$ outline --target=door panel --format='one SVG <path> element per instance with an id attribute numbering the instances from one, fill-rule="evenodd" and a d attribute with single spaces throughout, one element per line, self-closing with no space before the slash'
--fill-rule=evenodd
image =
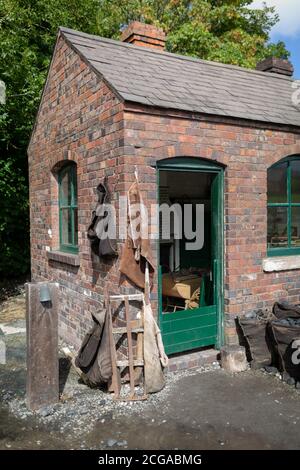
<path id="1" fill-rule="evenodd" d="M 200 304 L 199 308 L 188 310 L 181 310 L 171 313 L 162 313 L 162 307 L 161 282 L 161 270 L 159 267 L 158 277 L 159 313 L 159 320 L 165 349 L 167 354 L 172 354 L 191 350 L 202 347 L 220 345 L 222 341 L 222 323 L 222 278 L 223 234 L 223 172 L 220 168 L 220 172 L 215 172 L 211 187 L 211 229 L 210 233 L 211 237 L 211 261 L 213 288 L 213 305 L 205 306 Z"/>
<path id="2" fill-rule="evenodd" d="M 161 328 L 164 345 L 167 354 L 172 354 L 197 348 L 214 345 L 216 341 L 217 327 L 217 319 L 215 306 L 209 306 L 207 307 L 201 307 L 197 309 L 180 311 L 162 314 Z"/>
<path id="3" fill-rule="evenodd" d="M 224 231 L 223 222 L 223 172 L 216 173 L 216 175 L 212 183 L 211 190 L 212 219 L 211 224 L 211 241 L 212 249 L 213 271 L 214 299 L 214 304 L 216 305 L 216 309 L 218 320 L 218 332 L 216 344 L 219 348 L 223 343 L 223 286 L 222 265 L 223 267 L 223 235 Z"/>

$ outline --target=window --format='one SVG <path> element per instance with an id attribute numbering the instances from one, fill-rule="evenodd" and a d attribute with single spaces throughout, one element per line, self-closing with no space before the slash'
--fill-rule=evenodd
<path id="1" fill-rule="evenodd" d="M 71 252 L 75 253 L 78 252 L 78 228 L 77 205 L 77 178 L 76 163 L 69 163 L 61 169 L 58 175 L 59 191 L 59 224 L 60 246 L 61 251 Z"/>
<path id="2" fill-rule="evenodd" d="M 268 204 L 268 230 L 267 239 L 269 256 L 278 256 L 285 255 L 300 254 L 300 156 L 286 159 L 268 169 L 268 194 L 267 198 Z"/>

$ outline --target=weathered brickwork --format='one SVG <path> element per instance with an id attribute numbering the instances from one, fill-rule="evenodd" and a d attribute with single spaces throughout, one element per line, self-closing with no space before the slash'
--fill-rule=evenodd
<path id="1" fill-rule="evenodd" d="M 36 125 L 29 148 L 30 199 L 31 217 L 31 236 L 32 278 L 37 281 L 49 279 L 59 282 L 61 289 L 60 316 L 60 333 L 63 338 L 77 346 L 90 323 L 90 311 L 98 307 L 105 287 L 111 292 L 118 291 L 119 274 L 112 261 L 99 263 L 96 257 L 92 256 L 89 241 L 86 235 L 87 228 L 90 222 L 91 212 L 96 202 L 95 188 L 106 175 L 113 200 L 126 179 L 126 175 L 117 169 L 117 161 L 124 155 L 123 132 L 123 106 L 103 81 L 98 78 L 63 40 L 59 40 L 48 80 L 45 89 Z M 79 251 L 80 266 L 73 266 L 69 263 L 47 259 L 47 250 L 58 248 L 59 241 L 57 169 L 67 160 L 74 160 L 77 164 L 78 185 Z"/>
<path id="2" fill-rule="evenodd" d="M 237 342 L 235 323 L 235 317 L 265 306 L 271 307 L 276 300 L 284 299 L 293 302 L 300 302 L 300 287 L 299 270 L 270 273 L 263 272 L 262 262 L 267 254 L 267 168 L 284 157 L 300 153 L 300 134 L 279 130 L 268 130 L 258 125 L 248 128 L 241 122 L 234 125 L 200 119 L 195 116 L 191 119 L 180 114 L 171 116 L 165 113 L 148 115 L 137 108 L 125 113 L 125 128 L 124 139 L 126 146 L 135 149 L 134 154 L 126 157 L 127 164 L 135 163 L 141 167 L 139 173 L 148 192 L 147 201 L 155 199 L 155 177 L 150 169 L 157 159 L 180 156 L 188 156 L 211 159 L 226 165 L 225 174 L 224 216 L 225 238 L 224 288 L 225 306 L 225 333 L 226 341 L 233 344 Z"/>
<path id="3" fill-rule="evenodd" d="M 271 306 L 276 299 L 284 299 L 299 303 L 300 288 L 299 270 L 271 273 L 263 272 L 262 261 L 266 256 L 267 212 L 266 203 L 267 167 L 284 157 L 300 153 L 300 134 L 284 129 L 267 129 L 257 124 L 248 125 L 237 121 L 233 123 L 186 114 L 149 109 L 122 103 L 105 82 L 98 77 L 61 38 L 57 45 L 29 150 L 32 270 L 33 280 L 53 280 L 59 282 L 61 289 L 60 316 L 60 335 L 77 347 L 90 323 L 90 312 L 98 307 L 105 289 L 111 293 L 136 291 L 119 274 L 118 259 L 104 262 L 92 255 L 86 232 L 96 200 L 95 189 L 104 176 L 108 176 L 108 184 L 117 207 L 118 196 L 125 194 L 134 178 L 134 169 L 137 165 L 144 201 L 149 205 L 156 202 L 157 194 L 155 163 L 158 159 L 179 156 L 190 156 L 215 160 L 225 165 L 225 260 L 224 267 L 225 327 L 226 341 L 234 344 L 237 340 L 234 316 L 265 306 Z M 67 159 L 77 162 L 79 225 L 79 266 L 47 257 L 47 250 L 58 248 L 58 195 L 57 170 Z M 152 294 L 154 311 L 158 303 L 155 286 Z"/>

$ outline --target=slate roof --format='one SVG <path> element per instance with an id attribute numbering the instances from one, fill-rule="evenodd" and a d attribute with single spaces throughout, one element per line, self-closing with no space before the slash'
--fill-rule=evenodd
<path id="1" fill-rule="evenodd" d="M 199 113 L 295 126 L 300 126 L 300 107 L 293 106 L 292 97 L 294 80 L 289 77 L 212 62 L 197 59 L 138 46 L 87 34 L 64 28 L 60 28 L 61 33 L 67 41 L 113 88 L 120 97 L 126 101 L 147 105 Z"/>

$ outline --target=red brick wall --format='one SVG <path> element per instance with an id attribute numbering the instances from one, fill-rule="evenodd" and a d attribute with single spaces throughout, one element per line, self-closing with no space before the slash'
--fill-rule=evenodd
<path id="1" fill-rule="evenodd" d="M 111 292 L 118 292 L 119 275 L 113 261 L 99 263 L 98 258 L 92 255 L 86 232 L 96 200 L 95 188 L 106 174 L 113 199 L 117 196 L 116 191 L 121 188 L 126 177 L 115 167 L 119 158 L 123 158 L 123 105 L 109 89 L 61 38 L 57 45 L 52 66 L 41 104 L 36 126 L 34 130 L 28 152 L 29 158 L 30 192 L 32 277 L 34 281 L 49 279 L 60 283 L 60 335 L 69 342 L 79 346 L 82 336 L 90 324 L 90 312 L 97 308 L 105 287 Z M 47 250 L 58 248 L 58 189 L 56 169 L 68 159 L 77 162 L 78 186 L 79 243 L 79 267 L 47 259 Z M 52 238 L 47 232 L 52 229 Z"/>
<path id="2" fill-rule="evenodd" d="M 300 302 L 300 285 L 299 270 L 270 273 L 263 272 L 262 261 L 266 257 L 267 243 L 266 239 L 267 233 L 267 168 L 278 160 L 289 155 L 300 154 L 300 134 L 276 130 L 266 130 L 261 127 L 245 127 L 241 125 L 224 124 L 188 118 L 180 114 L 171 116 L 144 113 L 137 107 L 125 112 L 125 126 L 124 139 L 126 148 L 134 148 L 134 153 L 125 157 L 128 166 L 134 163 L 140 166 L 139 172 L 145 193 L 144 199 L 155 200 L 156 187 L 155 176 L 151 167 L 157 159 L 180 156 L 189 156 L 211 159 L 226 165 L 225 176 L 225 287 L 225 336 L 228 343 L 236 343 L 237 339 L 234 319 L 236 315 L 243 314 L 265 306 L 271 307 L 276 300 L 287 299 L 292 302 Z"/>
<path id="3" fill-rule="evenodd" d="M 63 41 L 59 40 L 29 149 L 32 269 L 33 280 L 54 280 L 60 283 L 60 334 L 67 341 L 77 346 L 90 323 L 89 313 L 99 306 L 105 287 L 113 294 L 119 291 L 134 292 L 134 288 L 119 282 L 118 260 L 103 262 L 92 256 L 86 232 L 96 200 L 95 188 L 106 174 L 113 199 L 117 202 L 118 194 L 124 194 L 134 179 L 134 166 L 137 165 L 144 199 L 149 204 L 156 201 L 156 172 L 152 167 L 157 159 L 179 156 L 190 156 L 212 159 L 226 165 L 225 178 L 225 328 L 227 342 L 233 343 L 237 341 L 234 323 L 235 316 L 273 303 L 277 299 L 287 298 L 292 302 L 298 302 L 300 289 L 299 270 L 267 274 L 263 272 L 262 261 L 266 254 L 266 172 L 268 167 L 283 157 L 300 152 L 300 135 L 278 130 L 266 130 L 261 127 L 246 127 L 238 123 L 234 125 L 190 118 L 183 114 L 171 115 L 154 113 L 138 107 L 127 109 L 110 90 Z M 56 169 L 67 159 L 76 161 L 78 172 L 79 244 L 79 266 L 48 260 L 46 250 L 58 248 L 58 214 Z M 153 294 L 153 309 L 157 305 L 155 288 Z M 52 229 L 52 238 L 47 232 Z"/>

